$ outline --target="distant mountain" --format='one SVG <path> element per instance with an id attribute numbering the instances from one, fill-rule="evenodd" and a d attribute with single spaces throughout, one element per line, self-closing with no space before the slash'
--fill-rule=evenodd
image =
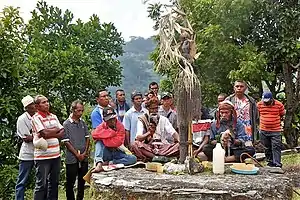
<path id="1" fill-rule="evenodd" d="M 120 88 L 124 89 L 127 94 L 127 98 L 130 97 L 130 93 L 135 90 L 143 93 L 148 90 L 148 86 L 150 82 L 155 81 L 159 83 L 160 76 L 156 74 L 153 70 L 153 62 L 149 60 L 150 53 L 154 50 L 156 45 L 154 41 L 150 38 L 146 39 L 141 37 L 131 37 L 131 40 L 125 44 L 124 48 L 124 52 L 123 56 L 119 58 L 121 65 L 123 68 L 122 75 L 124 76 L 122 80 L 122 85 Z M 110 89 L 113 92 L 117 89 L 115 87 Z"/>

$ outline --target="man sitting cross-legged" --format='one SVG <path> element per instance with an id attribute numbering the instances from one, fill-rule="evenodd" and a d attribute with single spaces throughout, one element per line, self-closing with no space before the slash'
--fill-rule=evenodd
<path id="1" fill-rule="evenodd" d="M 240 157 L 242 153 L 247 153 L 252 156 L 254 155 L 255 151 L 252 146 L 245 146 L 245 142 L 246 142 L 248 138 L 246 134 L 245 129 L 241 121 L 237 117 L 236 111 L 234 109 L 234 105 L 229 101 L 225 100 L 219 104 L 217 116 L 217 120 L 212 123 L 211 128 L 210 144 L 208 144 L 203 147 L 203 152 L 198 153 L 198 156 L 202 161 L 207 160 L 212 160 L 213 154 L 213 149 L 217 142 L 217 136 L 221 136 L 221 143 L 226 152 L 225 158 L 225 162 L 240 162 Z"/>
<path id="2" fill-rule="evenodd" d="M 146 107 L 150 114 L 145 114 L 139 117 L 138 125 L 137 126 L 137 130 L 136 141 L 132 144 L 131 149 L 134 153 L 140 160 L 147 161 L 151 160 L 155 156 L 167 156 L 165 157 L 178 156 L 179 154 L 179 136 L 167 118 L 158 114 L 158 108 L 159 102 L 156 96 L 148 101 Z"/>
<path id="3" fill-rule="evenodd" d="M 94 140 L 98 141 L 99 144 L 96 147 L 96 152 L 98 152 L 95 158 L 96 166 L 92 172 L 98 172 L 103 171 L 102 167 L 103 163 L 111 161 L 115 164 L 131 165 L 136 163 L 137 158 L 133 155 L 128 155 L 124 152 L 117 148 L 124 144 L 125 134 L 125 129 L 122 123 L 117 120 L 117 116 L 113 108 L 109 107 L 103 108 L 103 118 L 104 122 L 103 122 L 92 132 L 92 136 Z"/>

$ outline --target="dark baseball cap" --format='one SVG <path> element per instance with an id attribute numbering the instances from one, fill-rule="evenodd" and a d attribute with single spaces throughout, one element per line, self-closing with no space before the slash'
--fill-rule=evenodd
<path id="1" fill-rule="evenodd" d="M 109 120 L 117 117 L 117 115 L 113 108 L 111 107 L 105 107 L 103 110 L 103 117 L 104 121 L 108 121 Z"/>
<path id="2" fill-rule="evenodd" d="M 136 96 L 140 96 L 143 97 L 143 94 L 140 92 L 135 91 L 131 93 L 131 99 L 133 100 Z"/>

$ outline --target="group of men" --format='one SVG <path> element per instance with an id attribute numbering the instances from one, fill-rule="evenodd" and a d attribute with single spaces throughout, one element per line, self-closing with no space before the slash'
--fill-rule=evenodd
<path id="1" fill-rule="evenodd" d="M 94 173 L 104 171 L 103 167 L 112 163 L 117 164 L 132 165 L 139 160 L 147 162 L 159 157 L 179 157 L 179 139 L 176 110 L 173 106 L 173 95 L 167 92 L 158 95 L 159 87 L 157 82 L 149 83 L 149 92 L 145 95 L 139 92 L 132 92 L 131 97 L 131 109 L 125 99 L 125 91 L 120 89 L 116 91 L 116 98 L 114 102 L 107 90 L 99 90 L 96 95 L 97 105 L 91 113 L 92 129 L 91 134 L 95 142 Z M 24 140 L 19 155 L 20 162 L 18 179 L 16 186 L 16 199 L 24 199 L 25 185 L 31 170 L 35 165 L 36 175 L 36 181 L 34 193 L 34 200 L 53 199 L 58 199 L 58 188 L 61 162 L 59 140 L 66 145 L 66 195 L 68 200 L 75 199 L 74 190 L 74 185 L 77 177 L 77 200 L 83 199 L 85 182 L 82 177 L 87 173 L 90 141 L 90 135 L 86 124 L 81 118 L 84 111 L 84 104 L 79 100 L 74 101 L 71 106 L 71 114 L 62 126 L 56 116 L 49 112 L 49 102 L 45 96 L 39 95 L 34 98 L 27 96 L 23 98 L 22 102 L 26 112 L 18 118 L 17 127 L 18 135 Z M 272 98 L 272 93 L 264 93 L 262 100 L 257 105 L 254 99 L 244 93 L 248 85 L 243 81 L 236 81 L 234 87 L 235 93 L 226 98 L 226 94 L 218 97 L 219 104 L 215 117 L 215 121 L 211 124 L 211 128 L 201 141 L 199 148 L 194 150 L 194 154 L 202 160 L 211 160 L 213 147 L 219 140 L 226 151 L 225 162 L 239 161 L 241 154 L 245 152 L 251 155 L 255 153 L 252 143 L 258 123 L 260 124 L 260 137 L 266 148 L 266 154 L 269 166 L 276 167 L 281 167 L 280 154 L 281 139 L 280 134 L 280 121 L 284 114 L 284 107 L 280 102 Z"/>

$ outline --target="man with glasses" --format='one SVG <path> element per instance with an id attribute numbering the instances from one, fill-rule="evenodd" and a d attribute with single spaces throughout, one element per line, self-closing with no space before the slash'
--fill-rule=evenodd
<path id="1" fill-rule="evenodd" d="M 149 85 L 149 91 L 152 91 L 156 97 L 157 97 L 160 101 L 161 97 L 158 93 L 159 91 L 159 87 L 157 82 L 151 82 Z"/>

